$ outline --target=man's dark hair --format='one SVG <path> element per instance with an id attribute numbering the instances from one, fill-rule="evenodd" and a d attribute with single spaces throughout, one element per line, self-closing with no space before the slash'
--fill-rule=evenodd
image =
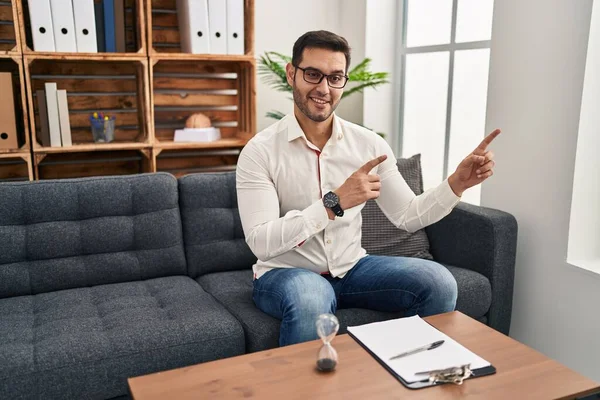
<path id="1" fill-rule="evenodd" d="M 351 50 L 348 43 L 345 38 L 331 32 L 323 30 L 317 31 L 309 31 L 298 38 L 293 47 L 292 62 L 293 66 L 299 66 L 302 60 L 303 52 L 305 48 L 319 48 L 344 53 L 346 61 L 346 72 L 348 71 L 351 59 Z"/>

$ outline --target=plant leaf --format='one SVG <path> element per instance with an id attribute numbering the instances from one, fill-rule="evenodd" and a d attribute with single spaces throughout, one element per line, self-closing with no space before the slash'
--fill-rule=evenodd
<path id="1" fill-rule="evenodd" d="M 266 113 L 266 117 L 271 118 L 278 120 L 282 119 L 286 114 L 276 110 L 273 110 Z"/>

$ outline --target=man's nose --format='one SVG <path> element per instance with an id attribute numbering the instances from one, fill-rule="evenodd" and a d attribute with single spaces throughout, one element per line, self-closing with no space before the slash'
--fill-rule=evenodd
<path id="1" fill-rule="evenodd" d="M 317 92 L 321 95 L 325 95 L 329 94 L 330 90 L 327 79 L 325 76 L 318 85 L 317 83 Z"/>

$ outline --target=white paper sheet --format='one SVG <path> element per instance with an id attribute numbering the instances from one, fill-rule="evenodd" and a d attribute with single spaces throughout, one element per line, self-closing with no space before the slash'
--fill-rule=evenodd
<path id="1" fill-rule="evenodd" d="M 352 327 L 347 327 L 349 331 L 378 357 L 406 381 L 410 383 L 426 379 L 428 375 L 414 375 L 418 372 L 448 368 L 471 363 L 471 369 L 475 369 L 490 366 L 490 363 L 472 352 L 429 324 L 418 316 L 414 316 Z M 388 360 L 392 357 L 406 351 L 432 343 L 439 340 L 445 340 L 444 344 L 433 350 L 424 351 L 394 360 Z"/>

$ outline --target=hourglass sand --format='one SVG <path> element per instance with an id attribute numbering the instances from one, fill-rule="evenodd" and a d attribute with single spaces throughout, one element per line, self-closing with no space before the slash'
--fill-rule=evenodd
<path id="1" fill-rule="evenodd" d="M 318 353 L 317 360 L 317 369 L 324 372 L 329 372 L 334 370 L 338 362 L 338 356 L 336 351 L 331 344 L 331 342 L 339 330 L 339 322 L 335 315 L 329 314 L 320 314 L 316 322 L 317 332 L 324 344 L 321 347 Z"/>

